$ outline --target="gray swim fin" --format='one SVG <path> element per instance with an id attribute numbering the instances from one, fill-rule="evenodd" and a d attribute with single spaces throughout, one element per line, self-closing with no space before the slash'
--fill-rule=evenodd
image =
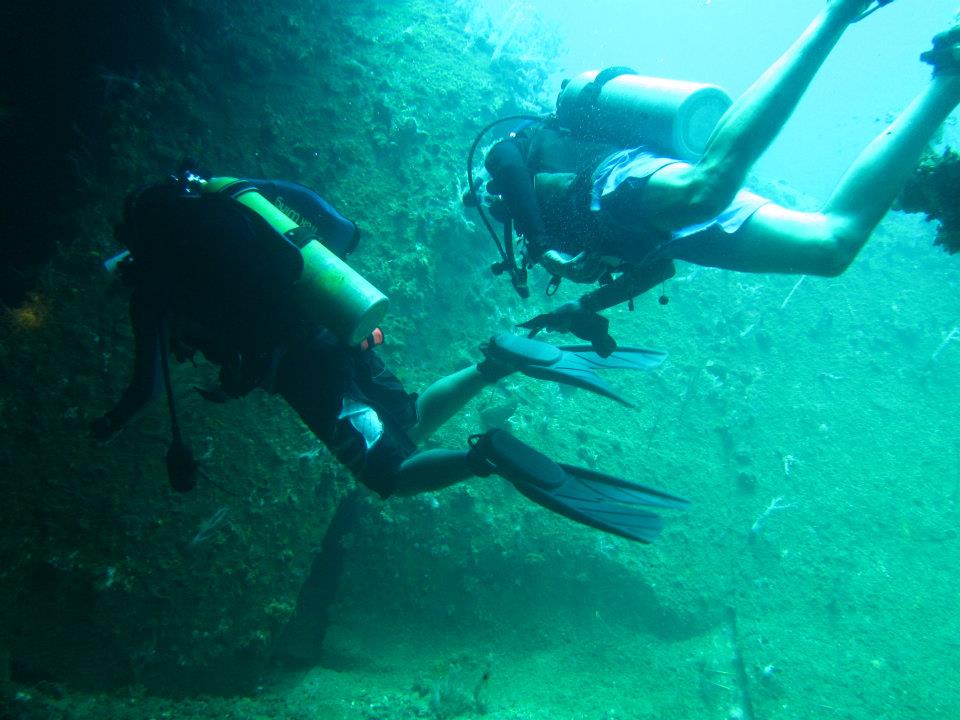
<path id="1" fill-rule="evenodd" d="M 484 434 L 471 437 L 473 460 L 484 463 L 486 470 L 504 477 L 529 499 L 555 512 L 585 525 L 629 539 L 645 543 L 652 542 L 662 529 L 662 518 L 642 507 L 685 509 L 689 501 L 633 482 L 587 469 L 555 462 L 502 430 L 492 430 Z"/>
<path id="2" fill-rule="evenodd" d="M 487 359 L 479 365 L 480 371 L 494 376 L 516 371 L 535 378 L 549 380 L 582 388 L 617 401 L 629 407 L 634 405 L 614 391 L 595 371 L 601 369 L 616 369 L 649 370 L 658 367 L 668 355 L 663 351 L 634 347 L 620 347 L 608 357 L 601 357 L 587 345 L 556 346 L 517 335 L 505 333 L 493 338 L 482 347 Z"/>

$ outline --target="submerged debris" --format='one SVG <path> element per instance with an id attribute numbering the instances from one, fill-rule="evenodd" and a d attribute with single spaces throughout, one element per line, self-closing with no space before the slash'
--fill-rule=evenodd
<path id="1" fill-rule="evenodd" d="M 758 536 L 761 533 L 767 518 L 776 511 L 791 508 L 794 504 L 782 504 L 783 496 L 772 499 L 767 507 L 755 520 L 751 527 L 751 538 Z"/>

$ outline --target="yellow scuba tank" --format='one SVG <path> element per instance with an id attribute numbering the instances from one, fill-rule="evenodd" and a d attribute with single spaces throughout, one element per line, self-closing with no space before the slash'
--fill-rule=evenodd
<path id="1" fill-rule="evenodd" d="M 343 341 L 351 345 L 358 344 L 370 335 L 382 320 L 387 310 L 389 302 L 387 297 L 312 235 L 301 238 L 297 237 L 298 224 L 269 201 L 249 182 L 229 177 L 217 177 L 201 183 L 201 193 L 226 193 L 264 218 L 274 229 L 300 248 L 304 269 L 294 286 L 297 307 L 304 320 L 320 323 L 331 330 Z"/>
<path id="2" fill-rule="evenodd" d="M 626 147 L 646 145 L 679 159 L 694 161 L 701 156 L 719 119 L 733 102 L 728 94 L 717 86 L 684 81 L 642 76 L 627 68 L 610 68 L 606 70 L 584 72 L 566 83 L 558 98 L 556 115 L 561 126 L 590 139 L 614 143 Z"/>

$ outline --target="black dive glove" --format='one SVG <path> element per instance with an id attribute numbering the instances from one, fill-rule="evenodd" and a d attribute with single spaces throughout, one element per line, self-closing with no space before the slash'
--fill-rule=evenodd
<path id="1" fill-rule="evenodd" d="M 579 301 L 575 300 L 563 304 L 555 311 L 538 315 L 517 326 L 530 330 L 528 337 L 533 337 L 544 329 L 562 332 L 569 332 L 582 339 L 590 342 L 595 352 L 602 357 L 607 357 L 615 351 L 617 346 L 616 342 L 608 332 L 609 320 L 602 315 L 583 309 Z"/>

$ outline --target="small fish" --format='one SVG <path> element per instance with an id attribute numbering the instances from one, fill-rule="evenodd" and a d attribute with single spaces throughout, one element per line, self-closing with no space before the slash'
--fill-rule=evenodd
<path id="1" fill-rule="evenodd" d="M 190 542 L 187 547 L 191 549 L 207 541 L 224 522 L 229 511 L 228 507 L 224 506 L 219 508 L 212 516 L 201 524 L 196 534 Z"/>
<path id="2" fill-rule="evenodd" d="M 142 91 L 142 86 L 138 76 L 132 77 L 121 75 L 109 71 L 105 71 L 98 74 L 98 79 L 104 82 L 105 86 L 105 93 L 109 94 L 114 87 L 125 87 L 137 92 Z"/>

